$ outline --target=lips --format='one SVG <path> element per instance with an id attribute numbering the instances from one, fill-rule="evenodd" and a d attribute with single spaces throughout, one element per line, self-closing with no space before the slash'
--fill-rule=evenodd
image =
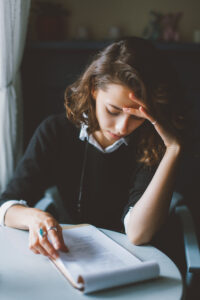
<path id="1" fill-rule="evenodd" d="M 111 138 L 118 139 L 119 139 L 123 137 L 122 135 L 117 135 L 109 131 L 107 131 L 110 135 L 111 136 L 113 137 Z"/>

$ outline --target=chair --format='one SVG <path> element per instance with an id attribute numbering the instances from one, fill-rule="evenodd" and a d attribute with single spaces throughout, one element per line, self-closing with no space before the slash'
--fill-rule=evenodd
<path id="1" fill-rule="evenodd" d="M 183 240 L 184 244 L 185 255 L 186 265 L 186 272 L 184 280 L 185 296 L 187 300 L 200 299 L 200 252 L 198 240 L 196 235 L 196 231 L 194 222 L 193 217 L 187 205 L 182 202 L 182 204 L 177 205 L 175 209 L 176 214 L 181 224 Z"/>
<path id="2" fill-rule="evenodd" d="M 72 223 L 71 219 L 67 213 L 63 205 L 62 200 L 59 194 L 59 192 L 56 186 L 54 186 L 47 189 L 44 194 L 44 197 L 42 198 L 36 203 L 35 208 L 37 208 L 50 213 L 54 216 L 59 223 Z"/>

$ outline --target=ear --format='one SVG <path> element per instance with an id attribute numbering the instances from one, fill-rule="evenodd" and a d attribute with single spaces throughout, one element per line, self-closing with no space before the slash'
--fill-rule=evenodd
<path id="1" fill-rule="evenodd" d="M 96 100 L 97 94 L 97 90 L 93 89 L 92 89 L 91 93 L 94 100 Z"/>

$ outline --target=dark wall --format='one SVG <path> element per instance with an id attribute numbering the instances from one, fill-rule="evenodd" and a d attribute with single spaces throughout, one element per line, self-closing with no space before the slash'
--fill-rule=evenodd
<path id="1" fill-rule="evenodd" d="M 23 89 L 24 107 L 24 137 L 25 147 L 38 124 L 48 115 L 64 111 L 64 92 L 66 87 L 75 80 L 84 69 L 90 57 L 105 45 L 103 44 L 93 45 L 89 46 L 82 43 L 65 43 L 43 43 L 39 44 L 35 44 L 26 48 L 22 66 Z"/>

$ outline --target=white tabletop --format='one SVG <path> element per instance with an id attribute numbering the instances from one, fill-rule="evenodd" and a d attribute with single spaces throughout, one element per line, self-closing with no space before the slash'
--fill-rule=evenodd
<path id="1" fill-rule="evenodd" d="M 164 254 L 152 246 L 135 246 L 130 243 L 125 235 L 120 233 L 106 230 L 101 230 L 106 234 L 116 241 L 135 255 L 143 260 L 156 260 L 160 266 L 160 278 L 127 286 L 108 290 L 86 295 L 73 288 L 64 277 L 49 260 L 49 259 L 40 255 L 33 254 L 28 248 L 28 232 L 7 228 L 0 228 L 0 299 L 5 300 L 45 300 L 43 299 L 53 300 L 57 299 L 59 300 L 74 299 L 72 300 L 85 299 L 91 300 L 96 299 L 116 299 L 124 300 L 128 299 L 141 300 L 174 300 L 181 299 L 183 290 L 181 274 L 173 262 Z M 12 230 L 12 239 L 8 237 Z"/>

